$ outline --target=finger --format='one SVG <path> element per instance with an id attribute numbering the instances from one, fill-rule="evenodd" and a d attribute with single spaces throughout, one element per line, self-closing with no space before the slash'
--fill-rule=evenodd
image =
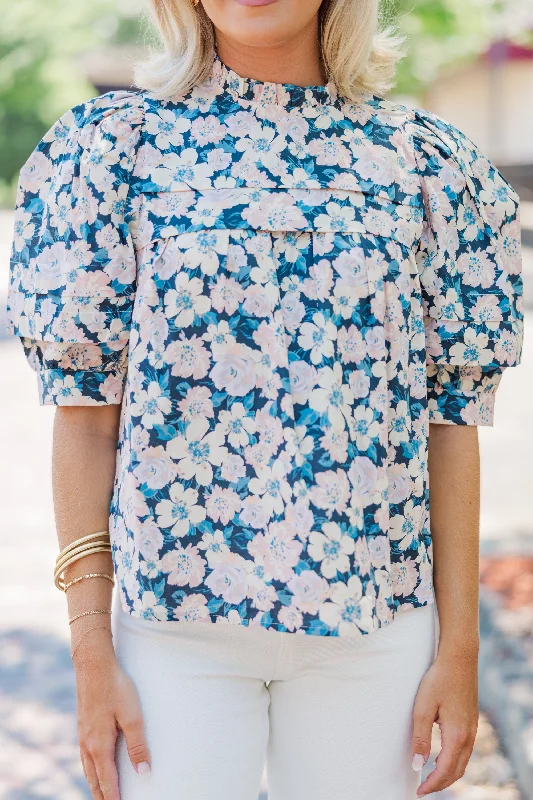
<path id="1" fill-rule="evenodd" d="M 101 792 L 104 800 L 120 800 L 118 777 L 118 773 L 114 756 L 116 735 L 111 742 L 108 738 L 97 743 L 92 746 L 89 751 L 93 759 Z"/>
<path id="2" fill-rule="evenodd" d="M 413 769 L 419 770 L 429 757 L 431 748 L 432 732 L 433 725 L 438 710 L 428 703 L 422 694 L 416 698 L 413 715 L 412 753 L 413 757 Z"/>
<path id="3" fill-rule="evenodd" d="M 440 791 L 448 787 L 460 777 L 458 773 L 458 765 L 463 751 L 467 745 L 467 735 L 457 730 L 453 731 L 445 730 L 442 733 L 442 748 L 436 759 L 436 765 L 435 769 L 431 771 L 427 777 L 420 785 L 417 794 L 420 795 L 428 794 Z"/>
<path id="4" fill-rule="evenodd" d="M 95 766 L 92 758 L 88 753 L 84 753 L 82 749 L 81 753 L 82 763 L 86 780 L 92 795 L 93 800 L 103 800 L 103 796 L 100 787 Z"/>
<path id="5" fill-rule="evenodd" d="M 145 775 L 150 773 L 150 753 L 146 739 L 143 720 L 139 706 L 136 710 L 136 714 L 132 717 L 123 720 L 117 719 L 119 725 L 125 736 L 128 754 L 131 762 L 135 770 L 140 774 Z"/>

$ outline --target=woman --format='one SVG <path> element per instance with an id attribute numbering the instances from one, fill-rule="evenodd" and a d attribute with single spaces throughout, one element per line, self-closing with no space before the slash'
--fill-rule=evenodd
<path id="1" fill-rule="evenodd" d="M 378 32 L 375 0 L 157 0 L 153 6 L 167 49 L 138 74 L 139 91 L 110 92 L 69 110 L 43 138 L 21 172 L 9 290 L 8 323 L 38 375 L 40 403 L 56 405 L 53 475 L 59 546 L 55 583 L 67 592 L 83 766 L 94 800 L 256 800 L 266 758 L 270 800 L 405 800 L 444 789 L 464 774 L 477 728 L 479 460 L 476 426 L 493 424 L 495 392 L 504 368 L 520 362 L 522 329 L 518 196 L 463 133 L 440 118 L 381 99 L 391 84 L 399 43 L 389 32 Z M 435 720 L 441 728 L 442 746 L 435 769 L 420 783 Z M 111 609 L 113 571 L 119 588 Z"/>

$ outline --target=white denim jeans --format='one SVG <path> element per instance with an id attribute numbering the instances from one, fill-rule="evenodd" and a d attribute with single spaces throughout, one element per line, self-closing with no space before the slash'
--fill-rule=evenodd
<path id="1" fill-rule="evenodd" d="M 112 618 L 116 656 L 139 690 L 152 766 L 151 775 L 139 776 L 129 761 L 124 734 L 118 733 L 116 756 L 121 800 L 257 800 L 265 763 L 267 769 L 269 800 L 414 800 L 421 776 L 411 768 L 412 709 L 419 681 L 434 659 L 439 632 L 435 604 L 398 614 L 391 625 L 359 638 L 323 637 L 226 624 L 178 621 L 160 622 L 132 618 L 120 608 L 116 593 Z"/>

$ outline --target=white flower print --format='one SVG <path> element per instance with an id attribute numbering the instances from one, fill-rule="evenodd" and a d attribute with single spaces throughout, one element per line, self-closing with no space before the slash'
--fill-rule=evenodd
<path id="1" fill-rule="evenodd" d="M 308 549 L 309 554 L 314 561 L 319 561 L 322 575 L 328 579 L 336 577 L 337 572 L 346 573 L 350 568 L 350 557 L 355 551 L 355 542 L 351 537 L 343 533 L 337 523 L 330 522 L 322 524 L 322 532 L 313 531 L 310 535 Z"/>
<path id="2" fill-rule="evenodd" d="M 320 413 L 327 415 L 333 427 L 338 430 L 343 430 L 345 426 L 345 419 L 349 418 L 351 413 L 351 406 L 355 399 L 349 386 L 343 383 L 342 366 L 337 362 L 333 367 L 323 367 L 318 370 L 317 382 L 320 388 L 314 388 L 309 397 L 309 406 Z"/>
<path id="3" fill-rule="evenodd" d="M 200 486 L 209 486 L 213 481 L 213 466 L 220 466 L 228 453 L 227 447 L 222 446 L 225 439 L 215 432 L 208 433 L 209 423 L 201 418 L 188 423 L 185 435 L 179 435 L 170 441 L 166 451 L 178 462 L 177 466 L 178 474 L 185 480 L 189 480 L 194 477 Z"/>
<path id="4" fill-rule="evenodd" d="M 190 531 L 190 525 L 196 525 L 204 520 L 207 512 L 198 504 L 199 494 L 195 489 L 190 488 L 186 489 L 180 483 L 174 482 L 169 490 L 170 499 L 164 499 L 157 504 L 155 509 L 158 523 L 162 528 L 170 528 L 173 536 L 179 538 L 186 536 Z"/>
<path id="5" fill-rule="evenodd" d="M 137 392 L 131 407 L 131 413 L 133 417 L 140 417 L 142 426 L 149 429 L 158 424 L 164 424 L 165 414 L 168 414 L 171 408 L 171 402 L 168 396 L 157 381 L 151 381 L 146 390 L 142 389 Z"/>
<path id="6" fill-rule="evenodd" d="M 331 600 L 324 603 L 319 610 L 320 619 L 337 631 L 339 636 L 345 635 L 358 636 L 373 630 L 374 624 L 371 600 L 362 594 L 362 586 L 361 581 L 357 575 L 352 575 L 345 584 L 339 580 L 332 585 Z"/>
<path id="7" fill-rule="evenodd" d="M 247 411 L 242 403 L 236 402 L 232 406 L 230 411 L 221 410 L 219 417 L 220 421 L 216 427 L 215 430 L 220 432 L 234 448 L 244 447 L 250 442 L 250 438 L 257 428 L 256 420 Z"/>
<path id="8" fill-rule="evenodd" d="M 208 312 L 211 306 L 211 300 L 203 294 L 204 285 L 202 280 L 197 278 L 190 278 L 185 272 L 181 272 L 176 276 L 175 283 L 176 289 L 169 289 L 165 296 L 166 312 L 169 317 L 174 319 L 174 324 L 180 328 L 192 325 L 195 315 L 202 316 Z"/>
<path id="9" fill-rule="evenodd" d="M 305 322 L 300 326 L 301 333 L 298 338 L 299 345 L 305 350 L 310 351 L 310 357 L 313 364 L 320 364 L 326 358 L 332 357 L 334 350 L 334 344 L 337 334 L 337 330 L 335 326 L 331 321 L 326 319 L 322 313 L 318 312 L 313 315 L 312 322 Z"/>

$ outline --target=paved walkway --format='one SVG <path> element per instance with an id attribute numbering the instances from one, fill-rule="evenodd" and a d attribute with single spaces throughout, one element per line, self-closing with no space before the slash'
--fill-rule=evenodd
<path id="1" fill-rule="evenodd" d="M 0 370 L 3 380 L 0 396 L 0 438 L 3 455 L 0 465 L 1 506 L 0 521 L 0 637 L 0 797 L 10 800 L 85 800 L 88 795 L 79 764 L 76 736 L 74 683 L 68 647 L 68 628 L 64 596 L 53 587 L 52 577 L 57 548 L 53 518 L 50 461 L 54 408 L 38 405 L 35 378 L 24 359 L 19 340 L 3 336 L 8 247 L 11 236 L 12 215 L 0 212 Z M 479 429 L 483 462 L 482 548 L 487 552 L 504 549 L 533 552 L 533 495 L 530 482 L 533 441 L 531 412 L 533 391 L 533 248 L 525 252 L 529 306 L 523 366 L 506 374 L 498 393 L 495 428 Z M 484 723 L 476 757 L 471 763 L 471 778 L 457 783 L 445 798 L 461 797 L 470 800 L 517 800 L 510 769 Z M 533 228 L 533 205 L 529 212 Z"/>

